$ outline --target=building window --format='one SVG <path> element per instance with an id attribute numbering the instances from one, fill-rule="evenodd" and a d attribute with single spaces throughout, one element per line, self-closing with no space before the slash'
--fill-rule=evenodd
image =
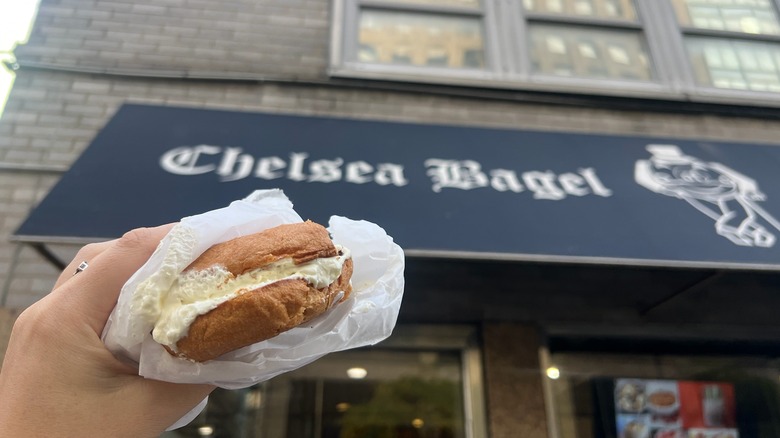
<path id="1" fill-rule="evenodd" d="M 697 82 L 703 85 L 729 89 L 780 92 L 780 44 L 719 38 L 690 37 L 686 39 L 686 46 L 690 55 Z"/>
<path id="2" fill-rule="evenodd" d="M 780 0 L 336 0 L 334 4 L 334 19 L 331 74 L 338 76 L 559 92 L 598 94 L 724 103 L 780 104 Z"/>
<path id="3" fill-rule="evenodd" d="M 771 0 L 673 0 L 674 9 L 682 31 L 697 85 L 726 89 L 780 92 L 780 23 L 776 7 Z"/>
<path id="4" fill-rule="evenodd" d="M 486 36 L 485 12 L 480 0 L 400 0 L 386 1 L 364 0 L 351 0 L 345 3 L 345 36 L 338 45 L 338 52 L 348 69 L 388 74 L 425 75 L 429 77 L 483 74 L 490 69 L 488 51 L 492 43 Z"/>
<path id="5" fill-rule="evenodd" d="M 397 11 L 366 8 L 360 11 L 356 59 L 361 62 L 415 66 L 420 67 L 465 68 L 478 69 L 484 68 L 484 44 L 481 19 L 473 17 L 455 16 L 419 12 Z"/>
<path id="6" fill-rule="evenodd" d="M 631 0 L 523 0 L 528 27 L 528 38 L 531 43 L 532 69 L 534 73 L 560 76 L 649 81 L 652 77 L 649 52 L 644 41 L 641 24 Z"/>
<path id="7" fill-rule="evenodd" d="M 672 0 L 680 25 L 687 29 L 703 29 L 761 35 L 780 35 L 780 29 L 777 12 L 771 0 Z"/>
<path id="8" fill-rule="evenodd" d="M 648 81 L 653 79 L 647 50 L 639 33 L 629 31 L 606 29 L 596 29 L 580 26 L 540 24 L 530 25 L 531 57 L 534 72 L 548 75 L 629 80 L 641 80 Z"/>

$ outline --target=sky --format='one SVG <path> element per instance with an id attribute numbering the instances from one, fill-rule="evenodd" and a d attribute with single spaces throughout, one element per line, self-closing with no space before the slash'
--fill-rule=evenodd
<path id="1" fill-rule="evenodd" d="M 14 60 L 12 52 L 16 44 L 22 44 L 27 41 L 34 16 L 37 11 L 38 0 L 0 0 L 0 61 L 7 60 Z M 14 75 L 13 71 L 6 68 L 4 64 L 0 63 L 0 117 L 2 117 L 3 110 L 11 87 L 14 79 Z"/>

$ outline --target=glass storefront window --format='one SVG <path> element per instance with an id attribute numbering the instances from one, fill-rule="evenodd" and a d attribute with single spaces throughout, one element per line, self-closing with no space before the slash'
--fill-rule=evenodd
<path id="1" fill-rule="evenodd" d="M 777 12 L 771 0 L 672 0 L 676 12 L 681 25 L 685 27 L 767 35 L 780 35 L 780 25 Z"/>
<path id="2" fill-rule="evenodd" d="M 539 24 L 531 24 L 530 29 L 532 67 L 535 72 L 549 75 L 607 79 L 636 80 L 650 80 L 652 76 L 648 54 L 639 32 L 618 30 L 598 29 L 585 27 Z"/>
<path id="3" fill-rule="evenodd" d="M 637 17 L 635 8 L 632 0 L 523 0 L 523 4 L 526 11 L 535 13 L 556 14 L 596 18 L 617 19 L 631 21 L 635 21 Z"/>
<path id="4" fill-rule="evenodd" d="M 681 356 L 586 353 L 551 353 L 549 362 L 556 367 L 557 374 L 547 380 L 548 395 L 553 403 L 555 427 L 558 437 L 577 438 L 617 437 L 622 438 L 762 438 L 777 437 L 780 429 L 780 361 L 774 358 L 742 356 Z"/>
<path id="5" fill-rule="evenodd" d="M 760 91 L 780 92 L 780 45 L 762 42 L 731 40 L 715 38 L 695 37 L 689 37 L 686 42 L 696 79 L 699 84 L 719 88 Z"/>
<path id="6" fill-rule="evenodd" d="M 359 62 L 429 67 L 436 67 L 458 69 L 481 69 L 485 67 L 484 42 L 481 20 L 477 18 L 450 16 L 426 13 L 363 9 L 360 13 L 357 57 Z"/>
<path id="7" fill-rule="evenodd" d="M 473 331 L 453 329 L 449 336 L 440 329 L 430 330 L 398 327 L 393 336 L 378 347 L 351 350 L 330 354 L 306 366 L 246 389 L 213 391 L 205 410 L 188 426 L 164 434 L 162 438 L 217 437 L 244 438 L 352 438 L 375 437 L 400 438 L 464 438 L 484 435 L 484 416 L 474 403 L 482 399 L 473 386 L 481 388 L 481 382 L 473 376 L 480 376 L 479 359 L 471 342 Z"/>

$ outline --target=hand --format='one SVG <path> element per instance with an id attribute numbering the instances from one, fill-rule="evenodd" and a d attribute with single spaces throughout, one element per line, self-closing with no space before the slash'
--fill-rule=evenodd
<path id="1" fill-rule="evenodd" d="M 137 370 L 117 360 L 106 348 L 99 337 L 116 302 L 121 288 L 133 273 L 143 265 L 173 225 L 133 230 L 117 240 L 84 246 L 59 278 L 51 293 L 22 312 L 14 326 L 0 375 L 0 436 L 59 437 L 77 436 L 148 437 L 159 435 L 201 401 L 213 390 L 213 386 L 176 384 L 146 379 L 137 375 Z M 76 269 L 81 261 L 89 261 L 88 268 L 75 276 Z"/>

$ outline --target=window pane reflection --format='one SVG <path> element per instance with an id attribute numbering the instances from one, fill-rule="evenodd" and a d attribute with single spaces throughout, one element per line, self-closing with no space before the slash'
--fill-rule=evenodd
<path id="1" fill-rule="evenodd" d="M 361 11 L 359 23 L 359 44 L 357 60 L 361 62 L 451 68 L 466 68 L 477 69 L 485 67 L 483 34 L 481 20 L 476 18 L 442 16 L 434 14 L 382 11 L 366 9 Z"/>
<path id="2" fill-rule="evenodd" d="M 577 353 L 559 353 L 551 355 L 551 360 L 560 371 L 560 377 L 549 382 L 560 436 L 571 438 L 591 438 L 607 436 L 655 438 L 724 437 L 776 438 L 780 422 L 780 383 L 778 379 L 779 364 L 776 359 L 744 356 L 677 356 Z M 655 387 L 682 382 L 687 388 L 719 386 L 732 389 L 735 398 L 728 401 L 735 405 L 736 416 L 719 425 L 709 422 L 706 394 L 699 393 L 693 398 L 681 388 L 677 396 L 677 410 L 663 410 L 652 404 L 650 383 L 635 394 L 626 394 L 621 390 L 620 380 L 641 384 L 650 380 Z M 616 434 L 615 429 L 621 417 L 634 419 L 646 427 L 633 433 Z M 637 403 L 636 414 L 622 413 L 615 408 L 628 400 Z"/>
<path id="3" fill-rule="evenodd" d="M 633 80 L 650 80 L 652 75 L 648 54 L 639 32 L 596 29 L 584 27 L 548 25 L 530 25 L 532 51 L 532 64 L 535 72 L 559 76 L 563 76 Z"/>
<path id="4" fill-rule="evenodd" d="M 680 23 L 684 26 L 706 29 L 720 30 L 754 34 L 780 35 L 780 21 L 776 10 L 771 0 L 673 0 L 674 7 L 677 13 Z"/>
<path id="5" fill-rule="evenodd" d="M 584 16 L 613 19 L 619 19 L 632 21 L 636 21 L 636 12 L 632 0 L 523 0 L 523 4 L 526 10 L 530 12 L 579 16 Z"/>
<path id="6" fill-rule="evenodd" d="M 460 356 L 458 352 L 380 350 L 352 350 L 328 355 L 303 368 L 276 377 L 271 380 L 247 389 L 230 391 L 217 389 L 210 397 L 207 407 L 192 423 L 181 429 L 164 434 L 162 438 L 211 437 L 247 438 L 252 437 L 275 438 L 348 438 L 383 437 L 425 438 L 429 437 L 466 438 Z M 367 371 L 363 379 L 348 378 L 347 369 L 359 367 Z"/>
<path id="7" fill-rule="evenodd" d="M 780 92 L 780 45 L 760 42 L 731 40 L 712 38 L 695 38 L 691 37 L 685 40 L 691 58 L 697 82 L 702 85 L 728 89 L 763 91 Z"/>

